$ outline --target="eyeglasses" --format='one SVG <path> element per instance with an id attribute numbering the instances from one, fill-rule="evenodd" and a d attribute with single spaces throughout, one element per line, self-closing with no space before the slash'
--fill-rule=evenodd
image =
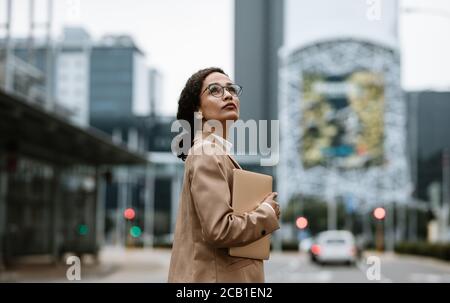
<path id="1" fill-rule="evenodd" d="M 214 83 L 213 84 L 209 84 L 207 88 L 203 91 L 201 95 L 208 89 L 212 96 L 219 98 L 223 97 L 225 89 L 233 96 L 236 97 L 240 96 L 242 92 L 242 88 L 240 85 L 236 84 L 232 84 L 225 86 L 221 86 L 220 84 Z"/>

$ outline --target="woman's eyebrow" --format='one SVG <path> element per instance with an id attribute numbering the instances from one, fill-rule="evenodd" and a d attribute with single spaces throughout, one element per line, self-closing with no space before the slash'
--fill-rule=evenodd
<path id="1" fill-rule="evenodd" d="M 215 84 L 220 85 L 222 85 L 220 83 L 216 82 L 211 82 L 213 83 L 209 83 L 208 86 L 211 85 Z M 227 82 L 227 83 L 224 84 L 226 85 L 231 85 L 235 84 L 231 82 Z"/>

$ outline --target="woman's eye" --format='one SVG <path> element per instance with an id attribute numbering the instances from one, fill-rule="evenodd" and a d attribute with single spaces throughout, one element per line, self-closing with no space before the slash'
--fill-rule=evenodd
<path id="1" fill-rule="evenodd" d="M 218 94 L 220 91 L 221 89 L 222 88 L 216 85 L 212 85 L 214 86 L 210 86 L 210 92 L 213 94 Z"/>
<path id="2" fill-rule="evenodd" d="M 237 92 L 235 87 L 233 86 L 228 86 L 227 89 L 231 94 L 236 94 L 236 92 Z"/>

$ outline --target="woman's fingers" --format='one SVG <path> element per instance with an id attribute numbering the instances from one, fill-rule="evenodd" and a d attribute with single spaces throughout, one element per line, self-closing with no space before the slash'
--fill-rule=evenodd
<path id="1" fill-rule="evenodd" d="M 277 210 L 277 216 L 279 220 L 280 216 L 280 212 L 281 213 L 280 209 L 280 205 L 277 203 L 276 202 Z"/>
<path id="2" fill-rule="evenodd" d="M 277 193 L 275 192 L 271 192 L 273 193 L 268 194 L 264 200 L 266 202 L 273 201 L 274 199 L 277 195 Z"/>
<path id="3" fill-rule="evenodd" d="M 273 201 L 267 202 L 271 205 L 275 212 L 278 218 L 279 218 L 280 214 L 280 207 L 278 203 L 276 201 L 272 200 Z"/>
<path id="4" fill-rule="evenodd" d="M 273 199 L 279 194 L 277 192 L 273 192 L 269 194 L 268 194 L 264 200 L 263 202 L 265 202 L 271 205 L 275 212 L 278 219 L 280 218 L 280 208 L 279 204 Z"/>
<path id="5" fill-rule="evenodd" d="M 278 203 L 277 204 L 277 214 L 278 220 L 280 217 L 280 207 Z"/>

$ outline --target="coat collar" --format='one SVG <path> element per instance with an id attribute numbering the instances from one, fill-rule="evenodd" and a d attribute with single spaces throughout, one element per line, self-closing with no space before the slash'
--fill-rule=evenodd
<path id="1" fill-rule="evenodd" d="M 201 132 L 203 133 L 198 133 L 194 138 L 194 144 L 203 143 L 203 141 L 208 141 L 214 143 L 225 153 L 230 154 L 232 149 L 233 144 L 227 140 L 211 132 Z"/>
<path id="2" fill-rule="evenodd" d="M 203 133 L 199 133 L 195 136 L 193 141 L 194 145 L 197 144 L 202 144 L 202 142 L 207 141 L 214 143 L 220 148 L 222 152 L 228 156 L 233 163 L 236 168 L 242 169 L 242 168 L 234 158 L 230 155 L 232 150 L 233 144 L 227 140 L 217 135 L 212 132 L 201 132 Z"/>

